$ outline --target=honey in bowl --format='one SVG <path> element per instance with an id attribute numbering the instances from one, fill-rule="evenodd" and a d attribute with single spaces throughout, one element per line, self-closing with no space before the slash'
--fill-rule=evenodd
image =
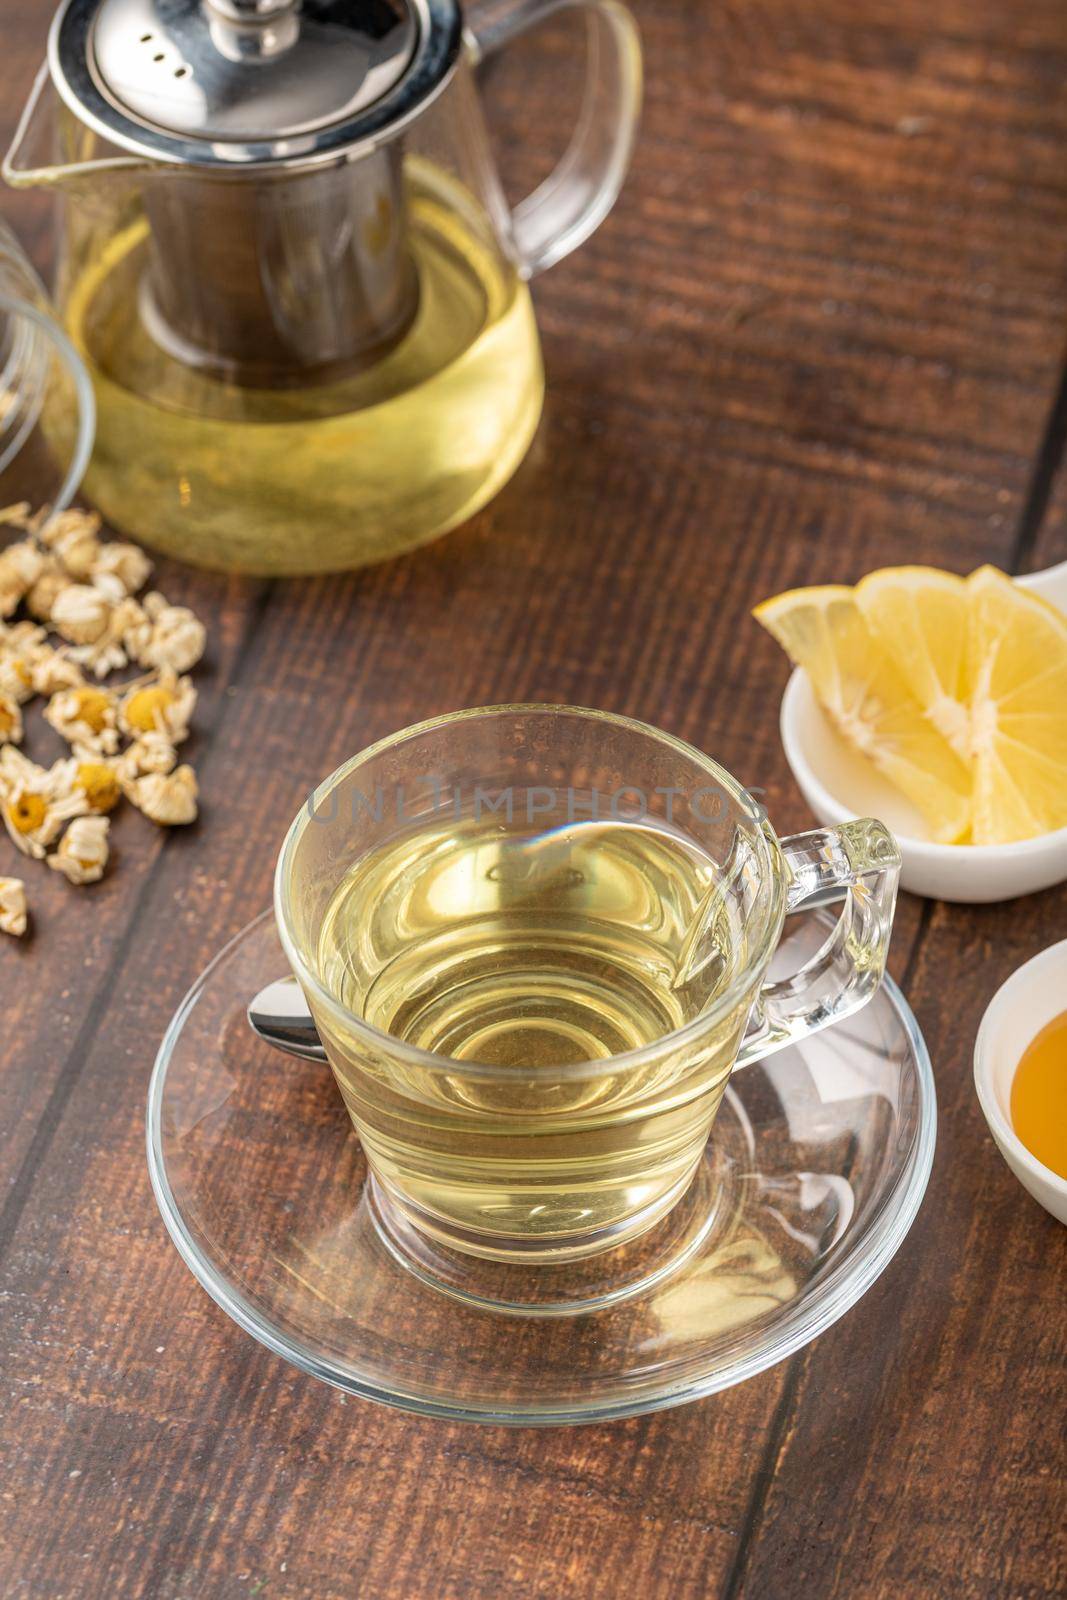
<path id="1" fill-rule="evenodd" d="M 1013 1130 L 1030 1153 L 1057 1175 L 1067 1179 L 1067 1011 L 1053 1019 L 1034 1037 L 1021 1058 L 1011 1087 L 1010 1112 Z"/>

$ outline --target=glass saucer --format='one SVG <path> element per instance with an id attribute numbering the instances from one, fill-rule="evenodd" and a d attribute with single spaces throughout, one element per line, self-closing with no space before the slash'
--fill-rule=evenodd
<path id="1" fill-rule="evenodd" d="M 153 1186 L 168 1230 L 181 1256 L 210 1295 L 248 1333 L 307 1372 L 356 1395 L 423 1414 L 495 1423 L 548 1425 L 604 1420 L 657 1410 L 706 1396 L 760 1372 L 812 1340 L 854 1304 L 894 1256 L 916 1214 L 930 1173 L 937 1124 L 934 1085 L 925 1044 L 906 1001 L 890 981 L 861 1013 L 734 1075 L 695 1180 L 675 1210 L 637 1244 L 597 1257 L 595 1281 L 575 1286 L 566 1267 L 501 1267 L 501 1277 L 467 1276 L 468 1260 L 399 1234 L 383 1210 L 329 1070 L 281 1054 L 254 1037 L 245 1018 L 248 999 L 287 970 L 270 912 L 262 914 L 225 948 L 196 983 L 173 1018 L 156 1060 L 148 1100 L 148 1159 Z M 833 914 L 791 918 L 777 961 L 788 971 L 824 940 Z"/>

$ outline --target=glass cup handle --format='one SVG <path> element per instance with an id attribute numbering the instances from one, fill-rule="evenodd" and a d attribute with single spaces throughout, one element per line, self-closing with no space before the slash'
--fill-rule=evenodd
<path id="1" fill-rule="evenodd" d="M 560 10 L 580 8 L 587 12 L 589 33 L 586 87 L 578 123 L 567 150 L 551 175 L 513 211 L 513 236 L 523 277 L 533 277 L 570 253 L 599 226 L 615 202 L 629 165 L 640 115 L 642 68 L 639 32 L 631 13 L 617 0 L 493 0 L 475 8 L 468 25 L 468 41 L 478 62 Z"/>
<path id="2" fill-rule="evenodd" d="M 780 841 L 792 877 L 787 895 L 787 912 L 839 899 L 844 890 L 844 904 L 838 922 L 823 946 L 795 974 L 768 982 L 760 989 L 736 1061 L 737 1068 L 759 1059 L 857 1011 L 872 997 L 882 979 L 891 935 L 901 858 L 895 840 L 879 821 L 864 819 L 847 822 L 836 828 L 815 830 Z"/>

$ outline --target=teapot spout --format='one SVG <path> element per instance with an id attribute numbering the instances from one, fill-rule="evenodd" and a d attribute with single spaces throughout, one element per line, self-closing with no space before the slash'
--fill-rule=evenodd
<path id="1" fill-rule="evenodd" d="M 31 93 L 21 114 L 13 139 L 0 165 L 0 174 L 10 187 L 58 189 L 98 186 L 101 181 L 134 177 L 146 171 L 151 164 L 141 158 L 124 156 L 110 149 L 93 132 L 64 111 L 46 62 L 38 70 Z"/>

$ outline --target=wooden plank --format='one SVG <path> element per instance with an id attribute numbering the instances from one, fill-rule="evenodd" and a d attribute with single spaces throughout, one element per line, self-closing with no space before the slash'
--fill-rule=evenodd
<path id="1" fill-rule="evenodd" d="M 1067 1346 L 1062 1308 L 1067 1239 L 1062 1228 L 1025 1194 L 996 1150 L 977 1103 L 971 1073 L 974 1038 L 983 1006 L 1016 966 L 1067 932 L 1067 896 L 1060 890 L 990 909 L 938 906 L 917 958 L 911 997 L 931 1050 L 939 1095 L 939 1145 L 928 1196 L 912 1236 L 874 1291 L 798 1362 L 798 1404 L 767 1461 L 772 1478 L 737 1573 L 736 1593 L 754 1597 L 804 1592 L 827 1596 L 926 1596 L 950 1584 L 952 1595 L 1061 1596 L 1067 1571 L 1062 1540 L 1065 1460 L 1059 1395 Z"/>

